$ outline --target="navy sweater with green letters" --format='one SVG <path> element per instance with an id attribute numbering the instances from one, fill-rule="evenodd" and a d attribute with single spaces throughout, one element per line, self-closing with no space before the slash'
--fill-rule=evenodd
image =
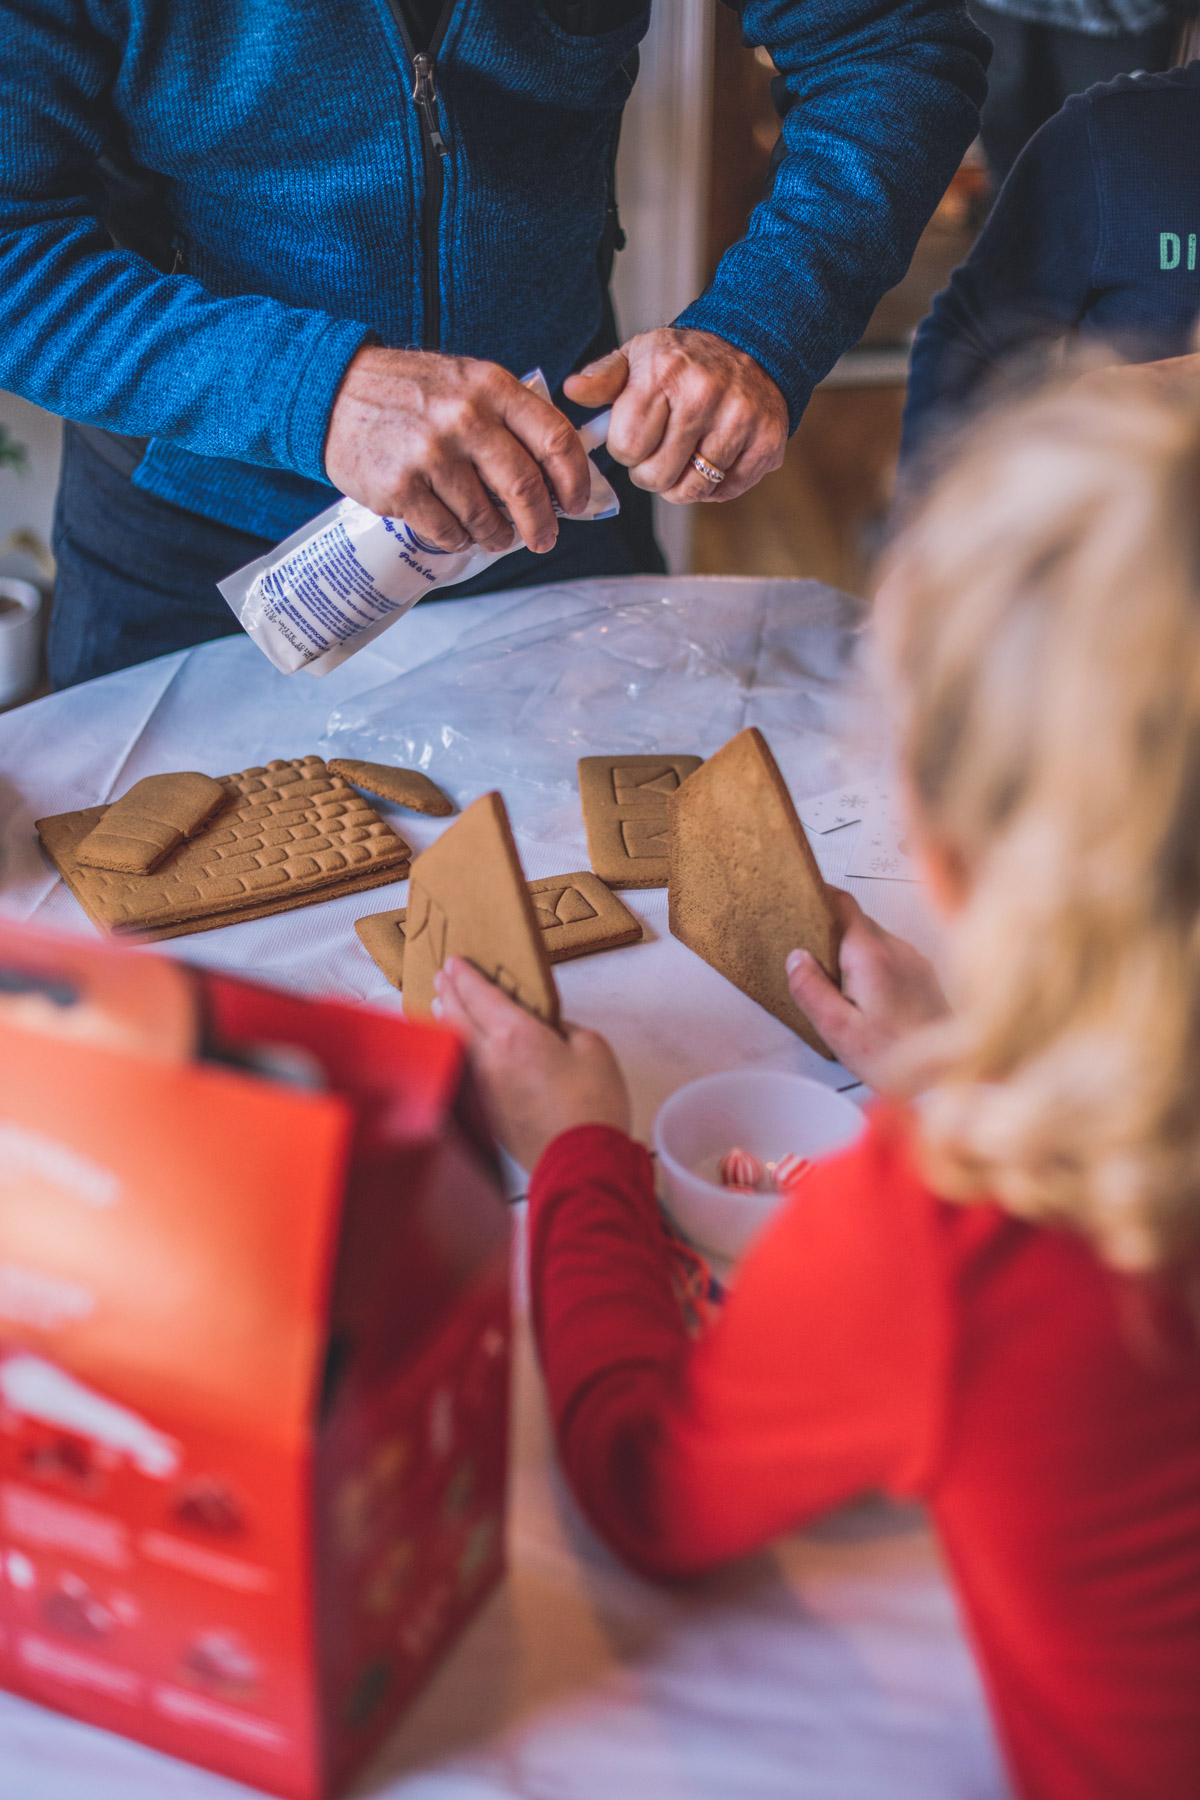
<path id="1" fill-rule="evenodd" d="M 989 392 L 994 379 L 1009 361 L 1069 335 L 1109 345 L 1127 360 L 1146 361 L 1188 352 L 1200 307 L 1200 61 L 1181 69 L 1118 78 L 1072 98 L 1031 140 L 1014 167 L 972 252 L 937 298 L 914 343 L 904 427 L 904 453 L 907 458 L 941 428 L 959 423 Z"/>

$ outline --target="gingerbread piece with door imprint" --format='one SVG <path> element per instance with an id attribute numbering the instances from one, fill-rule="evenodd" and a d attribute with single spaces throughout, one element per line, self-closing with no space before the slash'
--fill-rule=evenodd
<path id="1" fill-rule="evenodd" d="M 428 1015 L 435 997 L 434 978 L 450 955 L 464 957 L 527 1009 L 557 1028 L 559 1021 L 558 996 L 543 937 L 525 881 L 502 797 L 494 792 L 482 796 L 412 864 L 403 954 L 405 1012 Z"/>
<path id="2" fill-rule="evenodd" d="M 665 886 L 668 879 L 668 809 L 671 797 L 701 764 L 699 756 L 674 754 L 586 756 L 578 764 L 580 793 L 593 871 L 611 887 L 626 888 Z"/>

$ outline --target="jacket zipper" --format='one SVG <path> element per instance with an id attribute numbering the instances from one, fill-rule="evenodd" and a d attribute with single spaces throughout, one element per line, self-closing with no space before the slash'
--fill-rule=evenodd
<path id="1" fill-rule="evenodd" d="M 441 320 L 439 250 L 440 224 L 445 188 L 444 167 L 450 153 L 440 122 L 436 74 L 436 58 L 454 10 L 455 0 L 445 0 L 427 49 L 418 52 L 403 10 L 403 0 L 388 0 L 413 71 L 412 98 L 416 106 L 421 127 L 424 173 L 424 195 L 421 226 L 422 310 L 422 346 L 432 351 L 441 347 Z"/>
<path id="2" fill-rule="evenodd" d="M 421 119 L 425 170 L 425 191 L 422 224 L 422 252 L 423 344 L 426 349 L 440 348 L 441 322 L 439 254 L 440 221 L 444 196 L 444 165 L 450 154 L 439 123 L 435 62 L 432 52 L 421 52 L 413 58 L 414 85 L 413 96 Z"/>

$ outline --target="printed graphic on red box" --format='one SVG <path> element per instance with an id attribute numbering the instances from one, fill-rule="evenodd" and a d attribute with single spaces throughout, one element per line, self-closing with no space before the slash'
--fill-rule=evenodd
<path id="1" fill-rule="evenodd" d="M 362 1762 L 501 1571 L 508 1374 L 507 1219 L 456 1041 L 432 1027 L 197 976 L 195 1053 L 163 1055 L 81 1033 L 67 1040 L 0 1011 L 0 1680 L 18 1692 L 280 1794 L 318 1800 Z M 56 941 L 0 926 L 0 969 L 47 981 L 58 967 Z M 121 995 L 114 957 L 145 964 L 145 957 L 92 947 L 107 1008 Z M 85 1006 L 88 962 L 74 943 L 63 962 Z M 311 1072 L 301 1085 L 257 1072 L 287 1066 L 283 1046 Z"/>

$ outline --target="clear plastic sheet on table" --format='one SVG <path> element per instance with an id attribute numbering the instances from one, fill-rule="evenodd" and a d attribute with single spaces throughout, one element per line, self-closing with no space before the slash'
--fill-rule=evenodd
<path id="1" fill-rule="evenodd" d="M 816 792 L 842 781 L 865 763 L 863 686 L 854 678 L 865 610 L 862 603 L 814 582 L 643 578 L 618 582 L 598 580 L 541 588 L 457 641 L 452 650 L 336 709 L 329 717 L 323 750 L 423 769 L 465 804 L 493 786 L 503 793 L 518 834 L 539 843 L 580 836 L 576 761 L 581 755 L 662 750 L 707 755 L 748 724 L 763 730 L 795 795 Z"/>

